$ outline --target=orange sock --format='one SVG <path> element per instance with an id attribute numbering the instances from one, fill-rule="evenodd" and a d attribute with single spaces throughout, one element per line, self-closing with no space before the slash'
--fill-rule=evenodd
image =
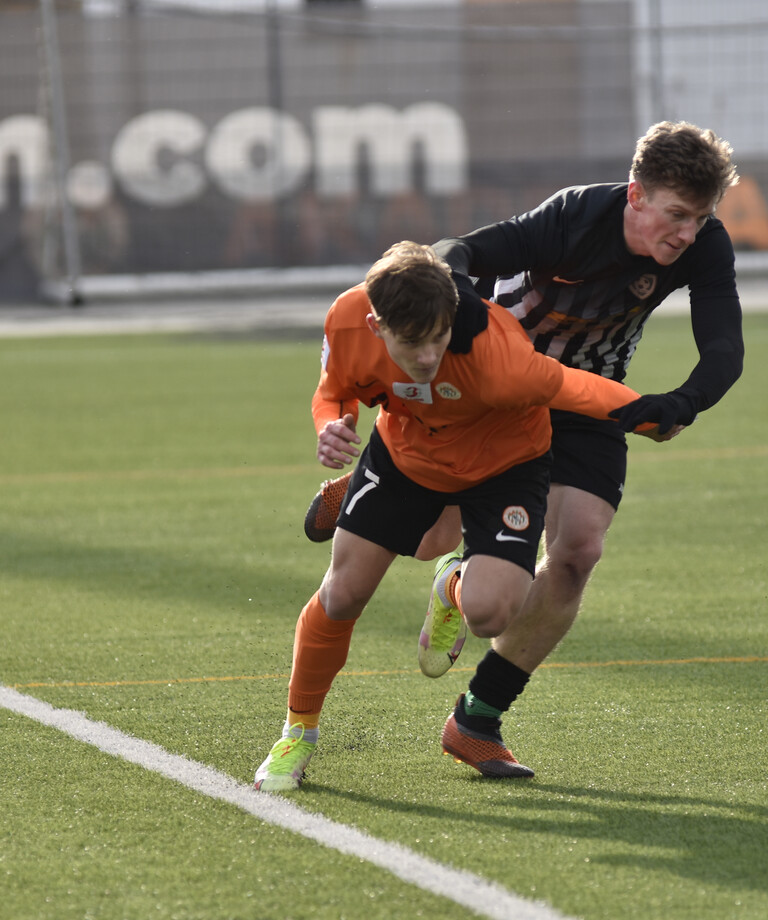
<path id="1" fill-rule="evenodd" d="M 328 619 L 317 591 L 303 609 L 296 626 L 291 677 L 289 685 L 289 723 L 302 722 L 306 728 L 316 728 L 324 701 L 334 679 L 346 662 L 352 633 L 356 620 L 335 620 Z"/>
<path id="2" fill-rule="evenodd" d="M 460 568 L 458 568 L 451 577 L 447 583 L 445 592 L 448 599 L 453 605 L 461 609 L 460 601 L 461 593 L 461 587 Z"/>
<path id="3" fill-rule="evenodd" d="M 289 707 L 287 715 L 287 722 L 290 727 L 296 724 L 302 724 L 307 731 L 318 727 L 321 713 L 299 713 L 292 711 Z"/>

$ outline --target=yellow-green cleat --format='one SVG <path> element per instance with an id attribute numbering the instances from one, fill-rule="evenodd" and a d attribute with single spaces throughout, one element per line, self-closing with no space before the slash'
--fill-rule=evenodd
<path id="1" fill-rule="evenodd" d="M 457 659 L 465 642 L 467 631 L 466 623 L 459 609 L 451 605 L 446 593 L 446 586 L 449 580 L 461 565 L 462 555 L 454 551 L 438 559 L 432 587 L 427 615 L 420 636 L 418 650 L 418 659 L 421 670 L 428 677 L 437 678 L 447 672 Z"/>
<path id="2" fill-rule="evenodd" d="M 304 741 L 304 727 L 301 725 L 301 734 L 297 737 L 282 738 L 274 744 L 267 758 L 256 771 L 254 785 L 254 789 L 267 792 L 295 790 L 299 788 L 304 778 L 306 768 L 316 748 L 316 744 Z"/>

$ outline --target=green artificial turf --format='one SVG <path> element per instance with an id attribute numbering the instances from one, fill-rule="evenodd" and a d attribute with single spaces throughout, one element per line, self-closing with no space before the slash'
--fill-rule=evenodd
<path id="1" fill-rule="evenodd" d="M 485 878 L 586 920 L 760 920 L 768 915 L 768 681 L 768 476 L 768 314 L 746 318 L 747 369 L 733 391 L 680 437 L 662 446 L 633 436 L 627 492 L 576 625 L 505 719 L 504 736 L 518 757 L 538 772 L 533 781 L 492 782 L 440 755 L 439 728 L 488 643 L 471 637 L 456 667 L 439 681 L 425 680 L 416 666 L 415 649 L 431 579 L 431 565 L 398 559 L 355 630 L 349 661 L 329 696 L 307 782 L 290 801 Z M 330 546 L 309 544 L 302 532 L 303 511 L 326 473 L 316 462 L 309 404 L 319 368 L 319 344 L 244 337 L 138 336 L 1 340 L 3 448 L 0 454 L 0 682 L 215 767 L 246 784 L 278 735 L 284 716 L 294 621 L 327 567 Z M 128 920 L 154 918 L 460 918 L 468 911 L 351 857 L 339 855 L 6 710 L 0 710 L 0 919 L 5 920 Z M 658 317 L 650 324 L 627 381 L 644 393 L 678 385 L 696 360 L 687 319 Z"/>

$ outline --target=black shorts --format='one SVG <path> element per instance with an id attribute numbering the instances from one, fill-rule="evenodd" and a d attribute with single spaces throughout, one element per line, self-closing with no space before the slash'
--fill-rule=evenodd
<path id="1" fill-rule="evenodd" d="M 458 505 L 461 512 L 465 559 L 474 554 L 488 555 L 511 561 L 533 574 L 545 516 L 551 458 L 549 453 L 514 467 L 477 485 L 455 492 L 441 492 L 421 486 L 399 472 L 375 428 L 356 467 L 341 508 L 337 526 L 401 555 L 413 557 L 423 536 L 435 523 L 446 505 Z"/>
<path id="2" fill-rule="evenodd" d="M 551 409 L 553 462 L 550 482 L 576 487 L 604 499 L 617 510 L 622 497 L 627 467 L 627 447 L 625 435 L 614 422 L 595 419 L 583 415 Z"/>

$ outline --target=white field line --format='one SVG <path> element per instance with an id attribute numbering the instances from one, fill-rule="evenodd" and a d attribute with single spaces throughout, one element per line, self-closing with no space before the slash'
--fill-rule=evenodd
<path id="1" fill-rule="evenodd" d="M 469 872 L 446 866 L 400 845 L 380 840 L 353 828 L 305 811 L 282 798 L 258 792 L 227 775 L 203 764 L 170 753 L 158 745 L 127 735 L 105 723 L 90 720 L 83 713 L 68 709 L 61 709 L 0 684 L 0 706 L 63 732 L 106 753 L 133 763 L 177 782 L 203 795 L 232 804 L 262 821 L 301 835 L 322 845 L 378 866 L 404 881 L 463 906 L 478 916 L 498 920 L 570 920 L 545 904 L 520 898 L 502 887 Z"/>

